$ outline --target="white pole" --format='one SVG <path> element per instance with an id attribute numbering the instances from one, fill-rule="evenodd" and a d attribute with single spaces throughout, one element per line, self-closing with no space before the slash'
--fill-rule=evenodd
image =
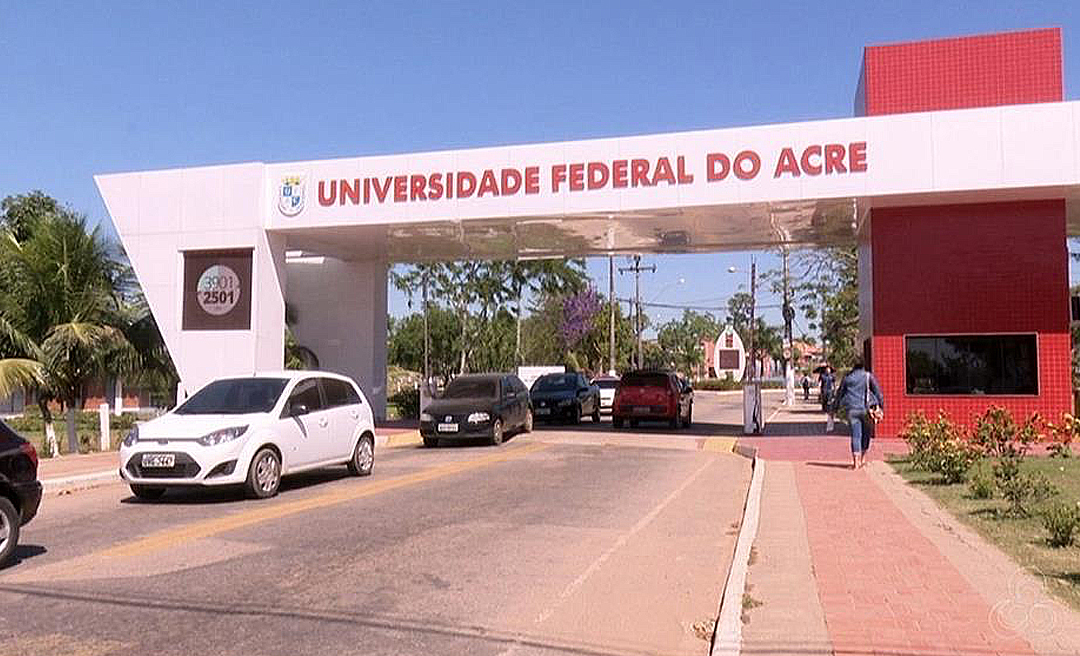
<path id="1" fill-rule="evenodd" d="M 99 408 L 100 447 L 102 452 L 111 450 L 110 427 L 110 416 L 108 403 L 100 403 Z"/>
<path id="2" fill-rule="evenodd" d="M 116 416 L 120 416 L 123 411 L 123 404 L 122 381 L 119 376 L 115 378 L 114 401 L 114 412 Z"/>

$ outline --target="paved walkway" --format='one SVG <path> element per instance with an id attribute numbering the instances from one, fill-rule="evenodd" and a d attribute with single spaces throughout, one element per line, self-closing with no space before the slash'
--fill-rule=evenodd
<path id="1" fill-rule="evenodd" d="M 755 559 L 750 567 L 746 605 L 756 606 L 746 611 L 742 654 L 834 654 L 908 656 L 1016 656 L 1033 654 L 1071 656 L 1080 653 L 1080 627 L 1080 616 L 1050 601 L 1041 590 L 1024 603 L 1001 606 L 1010 599 L 984 579 L 1006 577 L 977 571 L 965 564 L 972 560 L 989 562 L 1001 557 L 992 547 L 958 525 L 934 534 L 936 527 L 956 521 L 942 513 L 929 516 L 917 495 L 906 494 L 906 486 L 880 461 L 871 462 L 864 470 L 852 472 L 845 437 L 810 437 L 805 407 L 781 411 L 765 436 L 740 441 L 758 446 L 763 457 L 772 460 L 766 470 Z M 1058 620 L 1054 636 L 1039 635 L 1029 623 L 1008 621 L 1001 610 L 1025 616 L 1051 606 Z M 884 440 L 875 445 L 874 457 L 903 446 Z M 965 550 L 960 559 L 949 542 L 963 541 Z"/>

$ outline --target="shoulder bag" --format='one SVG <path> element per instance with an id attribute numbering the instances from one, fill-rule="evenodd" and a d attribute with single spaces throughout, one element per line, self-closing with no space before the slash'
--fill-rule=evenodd
<path id="1" fill-rule="evenodd" d="M 867 409 L 867 414 L 873 424 L 877 424 L 881 422 L 884 416 L 884 411 L 877 404 L 871 405 L 871 397 L 870 388 L 871 374 L 866 371 L 865 376 L 864 404 Z"/>

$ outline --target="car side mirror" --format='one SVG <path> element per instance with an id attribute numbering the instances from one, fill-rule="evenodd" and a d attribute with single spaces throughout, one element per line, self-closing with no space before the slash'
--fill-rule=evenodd
<path id="1" fill-rule="evenodd" d="M 289 417 L 295 417 L 305 415 L 309 413 L 309 409 L 307 405 L 302 403 L 297 403 L 293 404 L 290 404 L 289 411 Z"/>

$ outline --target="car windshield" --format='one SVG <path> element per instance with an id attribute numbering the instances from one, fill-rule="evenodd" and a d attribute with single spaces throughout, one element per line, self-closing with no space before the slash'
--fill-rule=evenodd
<path id="1" fill-rule="evenodd" d="M 175 410 L 176 415 L 200 415 L 266 413 L 273 409 L 288 380 L 280 378 L 241 378 L 239 379 L 225 379 L 212 382 L 200 390 Z"/>
<path id="2" fill-rule="evenodd" d="M 615 389 L 618 385 L 619 381 L 615 379 L 601 379 L 599 380 L 594 380 L 592 384 L 596 384 L 600 389 Z"/>
<path id="3" fill-rule="evenodd" d="M 668 387 L 668 377 L 664 374 L 636 374 L 627 376 L 622 379 L 622 383 L 624 387 Z"/>
<path id="4" fill-rule="evenodd" d="M 467 379 L 459 378 L 452 381 L 446 388 L 443 394 L 443 398 L 452 399 L 475 398 L 493 398 L 495 395 L 496 385 L 496 381 L 489 379 Z"/>
<path id="5" fill-rule="evenodd" d="M 577 385 L 577 377 L 574 375 L 545 375 L 533 383 L 532 391 L 537 392 L 560 391 L 575 390 Z"/>

